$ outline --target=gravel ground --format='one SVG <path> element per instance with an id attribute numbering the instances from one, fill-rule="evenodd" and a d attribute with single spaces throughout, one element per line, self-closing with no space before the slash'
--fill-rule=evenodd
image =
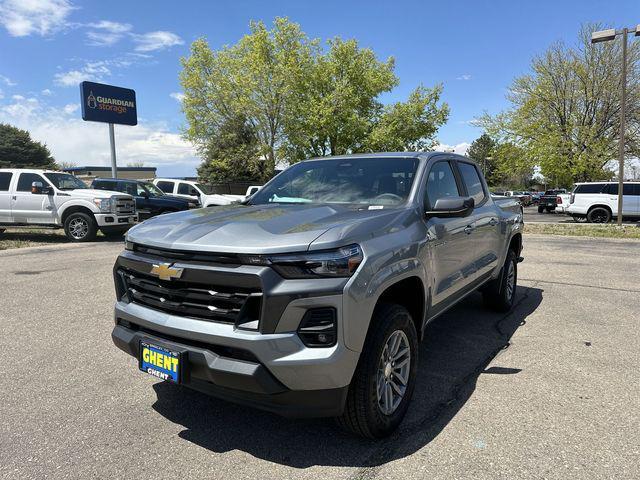
<path id="1" fill-rule="evenodd" d="M 1 252 L 0 313 L 0 477 L 5 478 L 183 478 L 443 479 L 462 478 L 487 479 L 635 479 L 640 471 L 640 349 L 638 326 L 640 306 L 640 241 L 526 235 L 516 311 L 507 316 L 484 311 L 476 294 L 430 325 L 420 352 L 419 381 L 409 414 L 396 435 L 382 442 L 370 442 L 347 436 L 326 420 L 294 421 L 220 401 L 179 387 L 161 383 L 137 370 L 136 362 L 111 344 L 113 289 L 110 270 L 122 244 L 105 242 L 85 245 L 64 244 Z"/>

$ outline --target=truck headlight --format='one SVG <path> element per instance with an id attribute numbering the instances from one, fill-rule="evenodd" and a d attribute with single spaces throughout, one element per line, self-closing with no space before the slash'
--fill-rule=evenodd
<path id="1" fill-rule="evenodd" d="M 277 272 L 285 278 L 292 279 L 327 277 L 349 277 L 354 274 L 364 258 L 360 246 L 354 244 L 334 250 L 304 253 L 298 254 L 288 254 L 267 256 L 268 264 L 272 266 Z"/>
<path id="2" fill-rule="evenodd" d="M 110 213 L 112 209 L 112 203 L 110 198 L 95 198 L 94 197 L 93 202 L 99 209 L 102 213 Z"/>

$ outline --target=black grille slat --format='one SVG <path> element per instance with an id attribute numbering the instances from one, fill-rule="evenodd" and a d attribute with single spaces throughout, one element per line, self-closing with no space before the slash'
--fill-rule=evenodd
<path id="1" fill-rule="evenodd" d="M 164 281 L 150 275 L 122 268 L 119 270 L 124 281 L 130 301 L 139 304 L 162 311 L 173 314 L 224 323 L 234 323 L 239 319 L 248 300 L 253 296 L 260 295 L 260 290 L 241 289 L 245 291 L 234 291 L 228 286 L 208 286 L 204 289 L 202 285 L 182 280 L 176 281 Z"/>

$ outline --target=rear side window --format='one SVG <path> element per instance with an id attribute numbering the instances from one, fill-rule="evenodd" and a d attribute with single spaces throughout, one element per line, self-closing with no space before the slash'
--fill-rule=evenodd
<path id="1" fill-rule="evenodd" d="M 15 190 L 22 192 L 31 192 L 32 182 L 41 182 L 44 187 L 49 185 L 40 175 L 33 173 L 21 173 L 18 182 L 17 189 Z"/>
<path id="2" fill-rule="evenodd" d="M 602 183 L 596 184 L 587 184 L 577 185 L 573 193 L 580 194 L 590 194 L 601 193 L 604 188 L 606 184 Z"/>
<path id="3" fill-rule="evenodd" d="M 175 182 L 165 181 L 161 181 L 157 182 L 156 186 L 165 193 L 173 193 L 174 183 Z"/>
<path id="4" fill-rule="evenodd" d="M 8 172 L 0 172 L 0 191 L 8 191 L 9 189 L 10 184 L 12 176 L 12 173 Z"/>
<path id="5" fill-rule="evenodd" d="M 427 186 L 426 190 L 427 200 L 426 198 L 427 209 L 433 207 L 438 199 L 442 198 L 459 196 L 460 195 L 454 174 L 449 162 L 445 161 L 441 161 L 434 164 L 429 173 L 427 180 Z"/>
<path id="6" fill-rule="evenodd" d="M 479 174 L 475 166 L 471 164 L 463 162 L 458 162 L 461 175 L 467 190 L 467 194 L 472 197 L 477 205 L 483 202 L 485 198 L 485 194 Z M 514 196 L 520 193 L 514 192 Z"/>
<path id="7" fill-rule="evenodd" d="M 640 184 L 634 184 L 624 183 L 623 186 L 623 195 L 640 195 Z M 611 183 L 606 185 L 605 190 L 604 188 L 603 193 L 606 193 L 610 195 L 618 195 L 618 183 Z"/>
<path id="8" fill-rule="evenodd" d="M 93 185 L 93 188 L 105 190 L 117 191 L 121 191 L 118 187 L 118 183 L 113 181 L 95 181 Z"/>

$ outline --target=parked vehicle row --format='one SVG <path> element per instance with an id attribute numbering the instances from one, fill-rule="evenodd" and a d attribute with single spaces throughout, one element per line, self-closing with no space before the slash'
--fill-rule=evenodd
<path id="1" fill-rule="evenodd" d="M 566 195 L 567 193 L 566 189 L 553 189 L 545 191 L 544 195 L 541 195 L 538 204 L 538 213 L 542 213 L 546 211 L 548 213 L 558 210 L 559 211 L 565 207 L 564 200 L 560 195 Z"/>
<path id="2" fill-rule="evenodd" d="M 233 203 L 242 201 L 247 197 L 259 190 L 260 186 L 250 186 L 245 195 L 215 194 L 212 190 L 210 186 L 193 181 L 162 178 L 157 178 L 152 181 L 160 190 L 167 194 L 187 199 L 196 202 L 203 207 L 227 205 Z"/>
<path id="3" fill-rule="evenodd" d="M 74 242 L 82 242 L 94 240 L 98 230 L 107 236 L 121 235 L 138 220 L 135 202 L 132 196 L 113 191 L 92 189 L 76 177 L 67 173 L 35 169 L 0 169 L 0 231 L 5 227 L 40 227 L 63 228 L 67 237 Z"/>
<path id="4" fill-rule="evenodd" d="M 522 260 L 522 207 L 515 198 L 492 199 L 478 165 L 464 157 L 443 152 L 355 155 L 302 161 L 288 168 L 242 204 L 157 216 L 132 228 L 113 270 L 117 294 L 113 340 L 120 349 L 138 360 L 140 370 L 159 378 L 233 401 L 290 416 L 336 417 L 345 429 L 368 438 L 389 435 L 402 421 L 412 396 L 418 372 L 418 344 L 429 322 L 479 288 L 488 307 L 508 312 L 515 302 L 518 262 Z"/>

